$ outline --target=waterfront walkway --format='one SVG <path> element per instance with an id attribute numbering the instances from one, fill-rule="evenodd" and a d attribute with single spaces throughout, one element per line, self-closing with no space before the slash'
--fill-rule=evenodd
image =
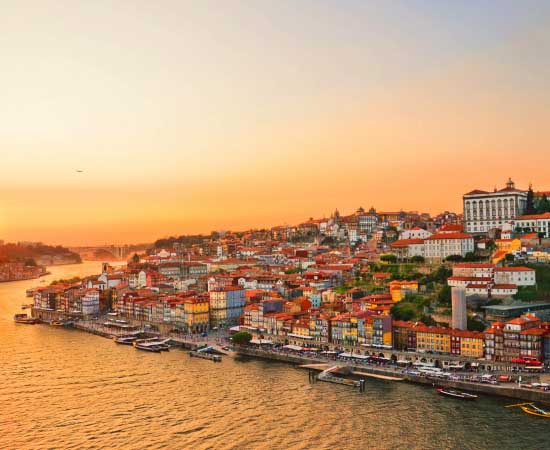
<path id="1" fill-rule="evenodd" d="M 481 375 L 465 375 L 457 376 L 453 379 L 428 376 L 406 368 L 385 365 L 373 364 L 362 361 L 352 362 L 339 360 L 335 358 L 324 358 L 318 355 L 314 357 L 301 355 L 293 352 L 256 349 L 248 347 L 240 347 L 237 351 L 239 355 L 272 360 L 307 366 L 314 370 L 319 370 L 321 365 L 319 361 L 323 361 L 326 366 L 335 364 L 349 367 L 354 375 L 358 372 L 361 377 L 367 373 L 392 378 L 400 378 L 404 381 L 423 385 L 444 387 L 490 395 L 550 404 L 550 391 L 544 391 L 539 389 L 527 388 L 518 383 L 510 383 L 490 384 L 482 382 Z"/>

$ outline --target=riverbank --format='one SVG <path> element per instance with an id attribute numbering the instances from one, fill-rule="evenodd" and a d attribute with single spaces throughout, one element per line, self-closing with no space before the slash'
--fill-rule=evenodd
<path id="1" fill-rule="evenodd" d="M 310 358 L 295 354 L 277 352 L 243 347 L 239 347 L 237 350 L 238 355 L 246 357 L 283 362 L 295 365 L 317 364 L 323 362 L 350 367 L 353 371 L 360 372 L 365 372 L 377 375 L 402 378 L 406 382 L 433 387 L 435 385 L 463 391 L 467 391 L 486 395 L 510 398 L 510 399 L 544 403 L 550 405 L 550 392 L 518 387 L 516 383 L 509 383 L 496 385 L 440 379 L 412 374 L 397 368 L 384 368 L 380 366 L 357 365 L 335 360 L 318 358 Z"/>

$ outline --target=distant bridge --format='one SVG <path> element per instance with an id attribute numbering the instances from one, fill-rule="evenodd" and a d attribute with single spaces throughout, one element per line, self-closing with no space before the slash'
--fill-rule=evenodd
<path id="1" fill-rule="evenodd" d="M 72 247 L 68 248 L 72 251 L 79 254 L 85 258 L 87 256 L 91 256 L 99 252 L 106 252 L 110 254 L 113 258 L 120 259 L 125 259 L 133 249 L 128 245 L 119 246 L 115 245 L 104 245 L 102 246 L 94 246 Z"/>

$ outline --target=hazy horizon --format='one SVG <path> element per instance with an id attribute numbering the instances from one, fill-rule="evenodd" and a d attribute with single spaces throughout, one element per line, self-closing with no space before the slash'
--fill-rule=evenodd
<path id="1" fill-rule="evenodd" d="M 230 1 L 90 2 L 24 0 L 3 4 L 1 48 L 5 67 L 0 79 L 4 107 L 0 113 L 4 132 L 0 134 L 3 172 L 0 181 L 0 239 L 7 241 L 40 241 L 65 245 L 150 242 L 159 237 L 224 229 L 262 228 L 329 215 L 336 208 L 351 214 L 357 207 L 437 213 L 446 210 L 461 212 L 461 196 L 470 189 L 502 187 L 509 176 L 523 189 L 532 181 L 535 189 L 550 190 L 547 165 L 550 140 L 550 91 L 546 88 L 550 77 L 550 3 L 542 1 L 460 2 L 417 0 L 392 2 L 328 1 Z"/>

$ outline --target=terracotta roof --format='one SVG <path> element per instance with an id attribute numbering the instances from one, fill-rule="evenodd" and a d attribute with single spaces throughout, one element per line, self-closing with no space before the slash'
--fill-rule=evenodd
<path id="1" fill-rule="evenodd" d="M 521 266 L 522 267 L 496 267 L 495 270 L 497 272 L 534 272 L 535 270 L 530 268 Z"/>
<path id="2" fill-rule="evenodd" d="M 453 265 L 453 267 L 460 268 L 494 268 L 495 266 L 494 264 L 484 263 L 457 263 Z"/>
<path id="3" fill-rule="evenodd" d="M 465 233 L 437 233 L 427 238 L 426 240 L 431 240 L 431 241 L 435 240 L 454 239 L 473 239 L 473 236 L 470 235 Z"/>
<path id="4" fill-rule="evenodd" d="M 477 190 L 473 190 L 463 195 L 472 195 L 485 194 L 489 194 L 489 192 L 487 191 L 479 190 L 475 189 Z"/>
<path id="5" fill-rule="evenodd" d="M 493 278 L 487 277 L 477 277 L 457 276 L 452 276 L 448 278 L 448 280 L 453 281 L 475 282 L 481 282 L 479 283 L 486 282 L 491 282 Z"/>
<path id="6" fill-rule="evenodd" d="M 394 241 L 391 245 L 391 247 L 397 248 L 402 247 L 408 247 L 409 245 L 418 244 L 422 244 L 424 243 L 424 239 L 399 239 L 401 240 Z"/>
<path id="7" fill-rule="evenodd" d="M 546 219 L 550 219 L 550 212 L 547 212 L 542 214 L 526 215 L 520 216 L 515 219 L 517 220 L 529 220 Z"/>

